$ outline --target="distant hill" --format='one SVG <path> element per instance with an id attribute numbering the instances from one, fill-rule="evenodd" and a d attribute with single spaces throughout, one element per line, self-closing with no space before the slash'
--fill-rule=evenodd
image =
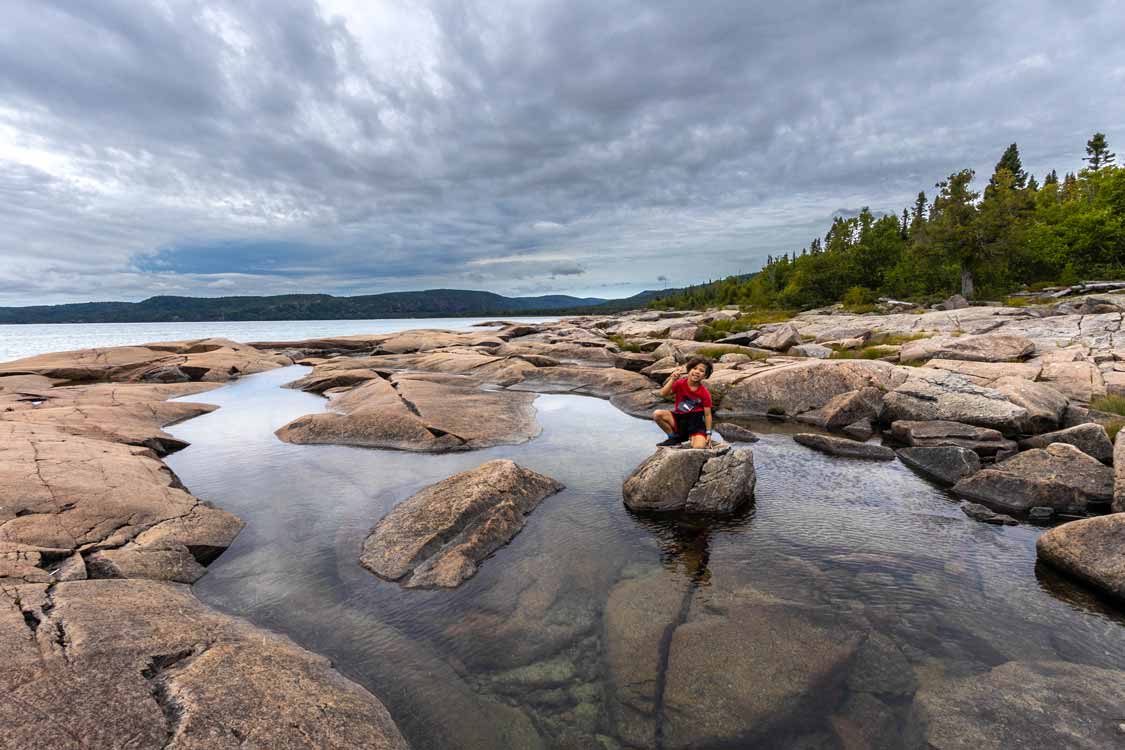
<path id="1" fill-rule="evenodd" d="M 609 303 L 625 301 L 555 295 L 532 297 L 505 297 L 491 292 L 440 289 L 347 297 L 313 294 L 203 298 L 171 296 L 156 296 L 137 303 L 107 302 L 0 308 L 0 324 L 47 323 L 218 321 L 278 320 L 322 320 L 427 317 L 486 316 L 551 313 L 564 310 L 585 311 Z M 631 305 L 644 306 L 647 300 Z"/>

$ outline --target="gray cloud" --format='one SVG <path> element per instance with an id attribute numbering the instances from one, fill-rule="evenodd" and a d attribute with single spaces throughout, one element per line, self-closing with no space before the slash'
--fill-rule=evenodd
<path id="1" fill-rule="evenodd" d="M 668 278 L 678 285 L 756 269 L 767 255 L 796 249 L 824 230 L 842 205 L 896 213 L 920 190 L 966 165 L 987 172 L 1007 144 L 1016 140 L 1031 171 L 1076 169 L 1089 132 L 1103 129 L 1113 144 L 1125 136 L 1125 105 L 1113 93 L 1125 80 L 1121 2 L 1049 3 L 798 2 L 764 7 L 740 2 L 666 3 L 570 1 L 385 3 L 376 14 L 348 1 L 168 2 L 8 2 L 0 32 L 0 304 L 143 297 L 156 293 L 216 294 L 309 291 L 356 293 L 441 286 L 627 294 Z"/>

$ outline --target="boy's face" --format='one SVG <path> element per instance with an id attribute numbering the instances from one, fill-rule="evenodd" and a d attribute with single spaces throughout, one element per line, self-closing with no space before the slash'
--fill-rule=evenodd
<path id="1" fill-rule="evenodd" d="M 694 366 L 688 373 L 688 378 L 691 383 L 698 384 L 702 382 L 706 377 L 707 373 L 707 367 L 701 363 Z"/>

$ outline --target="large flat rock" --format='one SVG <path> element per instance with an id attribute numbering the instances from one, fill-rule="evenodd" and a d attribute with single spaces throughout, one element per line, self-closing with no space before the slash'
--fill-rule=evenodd
<path id="1" fill-rule="evenodd" d="M 1014 441 L 1006 439 L 999 431 L 984 427 L 979 427 L 959 422 L 943 420 L 925 421 L 897 420 L 891 424 L 891 436 L 897 441 L 911 447 L 953 447 L 969 449 L 986 458 L 993 457 L 1000 453 L 1014 453 L 1019 445 Z"/>
<path id="2" fill-rule="evenodd" d="M 282 441 L 299 444 L 339 444 L 422 452 L 439 452 L 477 449 L 499 445 L 522 443 L 538 435 L 540 428 L 535 419 L 534 395 L 512 391 L 482 390 L 472 379 L 456 376 L 434 379 L 422 375 L 400 374 L 389 380 L 374 378 L 363 382 L 352 390 L 335 394 L 329 401 L 330 412 L 307 415 L 292 421 L 278 430 L 277 435 Z"/>
<path id="3" fill-rule="evenodd" d="M 523 528 L 526 516 L 545 498 L 562 490 L 563 486 L 551 478 L 520 467 L 510 460 L 494 460 L 468 471 L 457 474 L 425 488 L 401 503 L 377 523 L 364 543 L 360 563 L 381 578 L 399 582 L 406 587 L 455 587 L 475 573 L 481 561 L 508 542 Z"/>
<path id="4" fill-rule="evenodd" d="M 1031 355 L 1035 350 L 1035 343 L 1023 336 L 1004 334 L 985 334 L 956 337 L 941 336 L 906 342 L 900 352 L 901 361 L 936 359 L 984 362 L 1005 362 L 1018 361 Z"/>
<path id="5" fill-rule="evenodd" d="M 258 747 L 278 749 L 317 748 L 406 750 L 406 744 L 382 704 L 367 691 L 336 673 L 328 660 L 302 649 L 289 640 L 204 606 L 185 586 L 153 581 L 125 580 L 18 585 L 0 592 L 0 639 L 4 655 L 0 670 L 6 698 L 0 702 L 1 747 L 8 748 L 51 748 L 55 750 L 83 750 L 87 748 L 167 748 L 173 750 Z"/>
<path id="6" fill-rule="evenodd" d="M 192 381 L 223 382 L 245 375 L 293 364 L 288 357 L 258 350 L 253 347 L 224 339 L 200 339 L 188 341 L 154 343 L 149 345 L 88 349 L 40 355 L 0 364 L 0 374 L 34 374 L 66 381 L 79 382 L 176 382 Z"/>
<path id="7" fill-rule="evenodd" d="M 723 393 L 718 413 L 728 416 L 753 416 L 776 415 L 794 416 L 823 407 L 836 396 L 871 387 L 885 392 L 906 380 L 905 368 L 898 368 L 888 363 L 871 361 L 851 360 L 844 361 L 814 360 L 757 370 L 731 384 Z"/>
<path id="8" fill-rule="evenodd" d="M 145 576 L 185 581 L 195 580 L 203 571 L 195 562 L 206 564 L 230 544 L 243 526 L 234 515 L 207 505 L 185 491 L 171 471 L 147 449 L 76 436 L 54 427 L 0 420 L 0 541 L 44 550 L 39 565 L 54 567 L 53 562 L 76 553 L 86 557 L 97 553 L 114 551 L 152 561 L 133 568 Z M 117 575 L 111 568 L 101 568 L 103 575 Z M 34 575 L 34 570 L 26 569 L 24 575 Z"/>
<path id="9" fill-rule="evenodd" d="M 887 394 L 884 400 L 885 418 L 893 420 L 932 421 L 936 420 L 960 422 L 996 429 L 1008 435 L 1021 432 L 1028 418 L 1028 410 L 1013 403 L 997 390 L 976 385 L 963 376 L 946 371 L 912 367 L 906 381 Z"/>
<path id="10" fill-rule="evenodd" d="M 895 452 L 891 449 L 877 444 L 862 442 L 816 433 L 797 433 L 794 437 L 795 442 L 818 451 L 839 457 L 885 461 L 894 460 Z"/>

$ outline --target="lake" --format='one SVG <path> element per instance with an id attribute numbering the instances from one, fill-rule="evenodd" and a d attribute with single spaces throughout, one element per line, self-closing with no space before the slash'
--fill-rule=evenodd
<path id="1" fill-rule="evenodd" d="M 420 318 L 354 320 L 267 321 L 184 322 L 162 323 L 109 323 L 0 325 L 0 363 L 39 354 L 88 348 L 135 345 L 153 342 L 220 337 L 243 343 L 258 341 L 282 341 L 345 335 L 386 333 L 419 328 L 466 330 L 476 324 L 497 318 Z M 520 317 L 505 319 L 535 322 L 556 320 L 556 317 Z"/>
<path id="2" fill-rule="evenodd" d="M 966 519 L 951 496 L 898 463 L 873 463 L 826 456 L 795 444 L 785 423 L 751 424 L 763 438 L 752 446 L 759 479 L 752 508 L 726 519 L 636 515 L 621 504 L 621 482 L 662 437 L 651 423 L 625 415 L 601 399 L 570 395 L 541 395 L 534 401 L 543 434 L 522 445 L 443 455 L 281 443 L 272 432 L 296 416 L 324 410 L 324 399 L 281 387 L 309 370 L 294 366 L 253 376 L 211 392 L 183 399 L 218 404 L 220 410 L 169 429 L 192 445 L 166 461 L 194 494 L 244 518 L 247 527 L 194 588 L 203 601 L 286 634 L 377 694 L 416 750 L 505 748 L 746 747 L 743 732 L 752 731 L 753 746 L 784 748 L 913 747 L 918 724 L 914 693 L 938 696 L 1007 662 L 1065 663 L 1124 669 L 1125 653 L 1121 613 L 1082 588 L 1035 564 L 1036 527 L 993 527 Z M 483 563 L 478 574 L 456 590 L 408 590 L 373 576 L 357 564 L 363 539 L 378 518 L 423 486 L 500 456 L 560 480 L 567 489 L 540 504 L 516 539 Z M 1092 722 L 1121 721 L 1116 713 L 1086 717 Z M 769 721 L 752 721 L 753 711 L 764 711 Z M 845 744 L 856 732 L 867 744 Z"/>

